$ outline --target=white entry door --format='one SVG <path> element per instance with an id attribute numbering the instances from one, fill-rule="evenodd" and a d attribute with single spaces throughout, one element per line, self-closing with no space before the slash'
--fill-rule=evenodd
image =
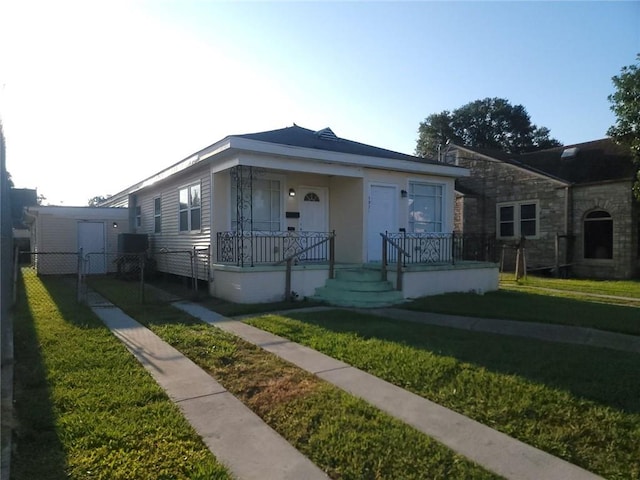
<path id="1" fill-rule="evenodd" d="M 382 238 L 379 234 L 387 231 L 394 232 L 398 229 L 397 208 L 397 187 L 392 185 L 371 184 L 369 190 L 369 196 L 367 220 L 367 255 L 368 261 L 374 262 L 378 262 L 382 260 Z"/>
<path id="2" fill-rule="evenodd" d="M 82 250 L 84 258 L 89 261 L 85 264 L 86 266 L 85 273 L 90 274 L 102 274 L 106 273 L 105 242 L 105 222 L 78 222 L 78 247 Z"/>
<path id="3" fill-rule="evenodd" d="M 299 207 L 300 212 L 299 227 L 299 231 L 304 232 L 319 232 L 326 233 L 328 230 L 328 189 L 320 187 L 299 187 L 300 194 Z M 326 243 L 318 247 L 311 249 L 302 257 L 308 260 L 322 261 L 327 259 L 328 246 Z M 312 245 L 321 239 L 318 237 L 301 235 L 302 248 Z"/>

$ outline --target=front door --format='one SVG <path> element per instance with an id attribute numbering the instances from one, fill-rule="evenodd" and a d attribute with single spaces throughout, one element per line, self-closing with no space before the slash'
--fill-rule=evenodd
<path id="1" fill-rule="evenodd" d="M 300 206 L 299 232 L 304 232 L 301 236 L 301 241 L 303 248 L 310 246 L 320 241 L 323 237 L 315 236 L 310 232 L 317 232 L 326 233 L 328 230 L 328 189 L 321 187 L 300 187 Z M 327 259 L 328 246 L 326 243 L 316 248 L 313 248 L 301 257 L 307 260 L 323 261 Z"/>
<path id="2" fill-rule="evenodd" d="M 396 232 L 398 226 L 397 211 L 397 186 L 380 184 L 371 184 L 369 190 L 369 196 L 367 220 L 367 257 L 369 262 L 380 262 L 382 259 L 382 238 L 379 234 L 388 231 Z"/>
<path id="3" fill-rule="evenodd" d="M 105 245 L 105 222 L 78 222 L 78 246 L 82 251 L 84 257 L 87 261 L 85 269 L 85 273 L 90 274 L 102 274 L 106 273 Z"/>

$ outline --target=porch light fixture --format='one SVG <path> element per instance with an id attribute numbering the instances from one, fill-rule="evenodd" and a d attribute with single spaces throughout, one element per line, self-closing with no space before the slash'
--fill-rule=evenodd
<path id="1" fill-rule="evenodd" d="M 290 188 L 289 191 L 289 196 L 291 197 L 295 197 L 296 193 L 294 189 L 292 188 Z"/>
<path id="2" fill-rule="evenodd" d="M 114 221 L 113 224 L 113 228 L 117 228 L 118 227 L 118 223 Z"/>
<path id="3" fill-rule="evenodd" d="M 407 198 L 408 194 L 407 190 L 403 190 L 405 189 L 401 190 L 400 195 L 401 193 L 401 198 Z"/>

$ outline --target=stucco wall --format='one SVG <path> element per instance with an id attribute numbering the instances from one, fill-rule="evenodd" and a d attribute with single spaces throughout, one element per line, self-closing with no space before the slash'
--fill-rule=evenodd
<path id="1" fill-rule="evenodd" d="M 284 299 L 285 293 L 286 275 L 284 267 L 264 267 L 244 268 L 218 265 L 212 267 L 213 280 L 210 284 L 210 294 L 215 297 L 238 303 L 259 303 L 280 301 Z M 327 267 L 303 266 L 298 265 L 292 268 L 291 289 L 297 294 L 299 299 L 315 295 L 315 289 L 324 285 L 328 276 L 328 271 Z"/>
<path id="2" fill-rule="evenodd" d="M 403 296 L 408 299 L 454 292 L 471 292 L 480 294 L 497 290 L 499 283 L 499 273 L 498 266 L 494 264 L 481 264 L 473 265 L 469 264 L 457 266 L 447 266 L 439 269 L 433 267 L 422 270 L 410 270 L 403 273 Z M 395 287 L 396 283 L 396 275 L 389 271 L 388 278 Z"/>
<path id="3" fill-rule="evenodd" d="M 363 180 L 358 178 L 333 177 L 330 182 L 330 194 L 331 198 L 329 219 L 330 223 L 330 230 L 335 230 L 336 234 L 336 261 L 340 263 L 359 263 L 363 261 L 363 205 L 362 201 L 363 195 Z"/>

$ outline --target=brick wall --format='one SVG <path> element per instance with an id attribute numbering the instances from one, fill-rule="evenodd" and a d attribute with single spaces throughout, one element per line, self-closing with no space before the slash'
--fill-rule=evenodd
<path id="1" fill-rule="evenodd" d="M 555 265 L 555 242 L 556 234 L 565 234 L 565 201 L 566 191 L 563 184 L 509 164 L 461 151 L 458 157 L 458 165 L 471 169 L 471 176 L 458 181 L 461 186 L 470 191 L 474 192 L 475 196 L 467 195 L 463 197 L 463 206 L 464 218 L 460 223 L 465 233 L 478 233 L 492 235 L 496 235 L 496 205 L 503 202 L 537 200 L 539 207 L 539 235 L 535 238 L 527 238 L 526 243 L 527 265 L 532 268 L 551 266 Z M 512 269 L 515 262 L 515 245 L 518 239 L 505 239 L 499 243 L 506 244 L 505 255 L 505 269 Z M 566 263 L 563 257 L 560 263 Z"/>
<path id="2" fill-rule="evenodd" d="M 566 184 L 507 163 L 463 151 L 458 151 L 458 164 L 471 170 L 470 177 L 459 179 L 457 184 L 466 192 L 474 192 L 458 196 L 456 200 L 456 229 L 465 233 L 496 235 L 496 205 L 503 202 L 536 200 L 539 206 L 539 234 L 537 238 L 527 238 L 526 243 L 527 266 L 531 268 L 555 266 L 555 257 L 556 235 L 570 235 L 559 240 L 559 262 L 572 264 L 571 273 L 576 276 L 599 278 L 628 278 L 640 275 L 640 205 L 632 198 L 630 181 L 610 182 L 595 185 L 575 186 L 567 188 Z M 585 215 L 594 210 L 605 210 L 613 217 L 613 259 L 584 259 L 583 227 Z M 499 250 L 505 244 L 504 254 L 505 270 L 513 269 L 515 264 L 515 245 L 517 240 L 499 240 Z"/>
<path id="3" fill-rule="evenodd" d="M 638 207 L 632 196 L 630 180 L 623 182 L 612 182 L 595 185 L 574 187 L 573 196 L 574 213 L 573 218 L 573 227 L 576 232 L 575 251 L 573 273 L 578 276 L 601 278 L 629 278 L 638 274 Z M 595 210 L 604 210 L 611 215 L 613 223 L 613 250 L 611 259 L 584 259 L 584 242 L 583 227 L 585 216 L 590 212 Z"/>

